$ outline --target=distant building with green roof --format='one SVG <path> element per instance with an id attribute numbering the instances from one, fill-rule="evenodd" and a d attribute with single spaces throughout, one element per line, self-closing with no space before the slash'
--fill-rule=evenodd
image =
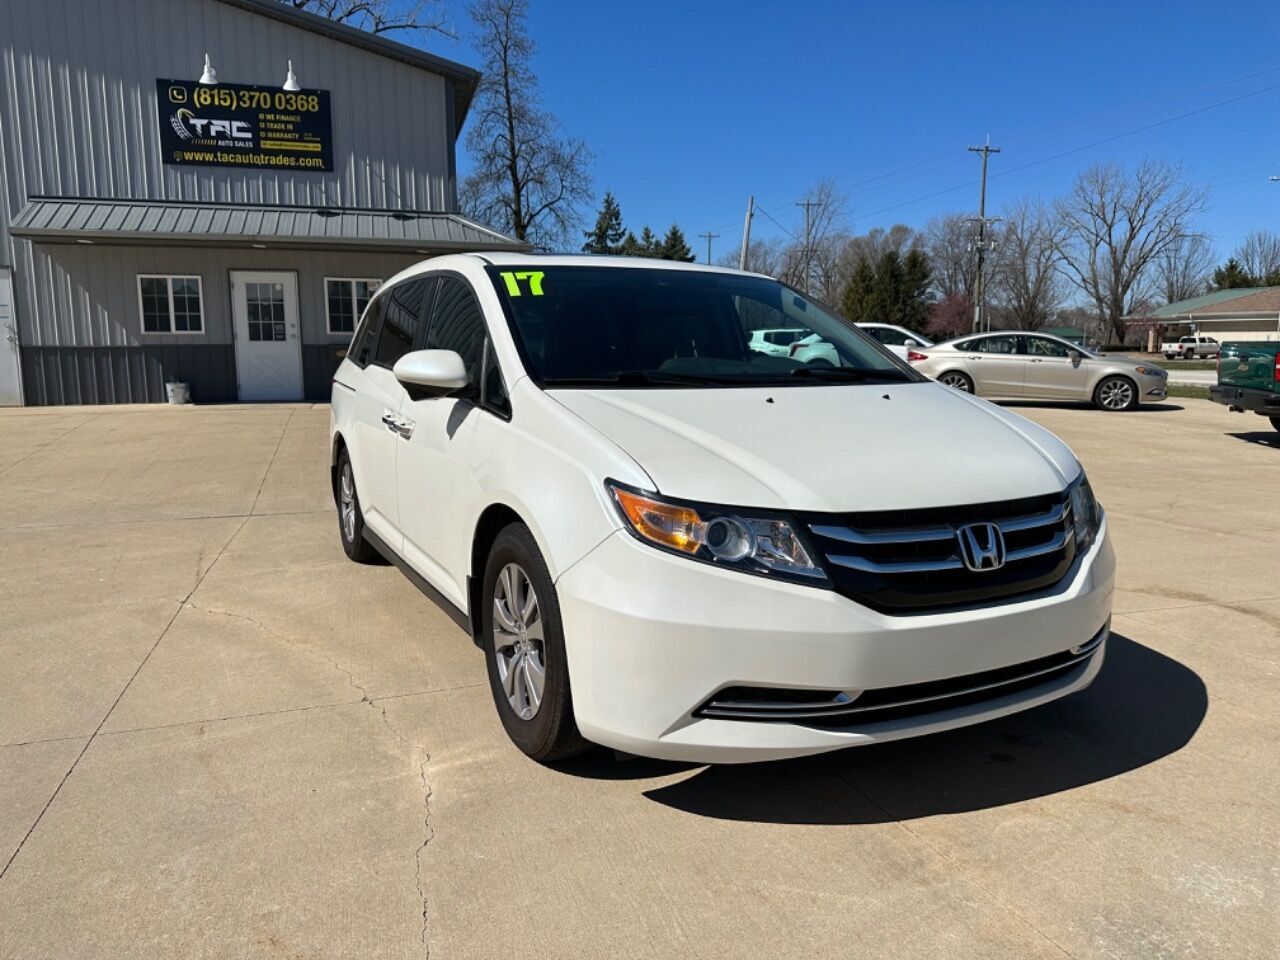
<path id="1" fill-rule="evenodd" d="M 1220 290 L 1125 317 L 1126 328 L 1131 336 L 1145 335 L 1149 352 L 1157 351 L 1161 342 L 1196 333 L 1212 337 L 1221 342 L 1232 340 L 1280 340 L 1280 286 Z"/>

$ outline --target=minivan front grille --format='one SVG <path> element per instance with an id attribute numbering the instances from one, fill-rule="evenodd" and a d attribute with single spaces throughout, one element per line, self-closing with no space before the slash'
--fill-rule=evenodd
<path id="1" fill-rule="evenodd" d="M 1049 587 L 1063 577 L 1076 557 L 1070 501 L 1067 492 L 1005 502 L 916 510 L 805 517 L 805 521 L 838 592 L 866 606 L 887 613 L 914 613 L 1008 598 Z M 997 569 L 970 570 L 962 557 L 958 530 L 972 523 L 991 523 L 999 528 L 1005 547 L 1004 564 Z"/>

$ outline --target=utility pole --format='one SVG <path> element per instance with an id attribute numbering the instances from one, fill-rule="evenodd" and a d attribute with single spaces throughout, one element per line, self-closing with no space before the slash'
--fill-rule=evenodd
<path id="1" fill-rule="evenodd" d="M 815 201 L 806 200 L 802 202 L 797 202 L 796 205 L 804 208 L 805 214 L 805 223 L 802 262 L 803 266 L 804 291 L 806 295 L 810 295 L 810 265 L 811 261 L 810 242 L 811 223 L 810 208 L 821 205 Z"/>
<path id="2" fill-rule="evenodd" d="M 989 222 L 985 216 L 985 201 L 988 161 L 990 153 L 999 153 L 1001 148 L 991 148 L 989 135 L 986 143 L 981 146 L 968 146 L 968 151 L 982 154 L 982 166 L 979 215 L 977 219 L 978 227 L 978 234 L 976 242 L 977 256 L 977 270 L 975 282 L 974 331 L 981 331 L 984 309 L 985 284 L 984 267 L 987 248 L 986 227 Z"/>
<path id="3" fill-rule="evenodd" d="M 747 262 L 750 237 L 750 232 L 754 209 L 754 196 L 749 196 L 743 234 L 740 256 L 739 269 L 745 271 Z"/>
<path id="4" fill-rule="evenodd" d="M 719 234 L 708 232 L 703 233 L 698 235 L 707 240 L 707 261 L 708 266 L 711 262 L 712 252 L 712 240 L 719 237 Z"/>

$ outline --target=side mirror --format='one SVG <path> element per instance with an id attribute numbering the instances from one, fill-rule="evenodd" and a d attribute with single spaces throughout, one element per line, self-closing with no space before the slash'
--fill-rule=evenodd
<path id="1" fill-rule="evenodd" d="M 1073 349 L 1068 351 L 1068 356 L 1073 364 L 1082 362 L 1083 357 L 1082 352 Z"/>
<path id="2" fill-rule="evenodd" d="M 420 350 L 404 354 L 394 365 L 393 374 L 413 399 L 436 396 L 444 396 L 466 387 L 469 382 L 464 362 L 457 352 L 449 350 Z"/>

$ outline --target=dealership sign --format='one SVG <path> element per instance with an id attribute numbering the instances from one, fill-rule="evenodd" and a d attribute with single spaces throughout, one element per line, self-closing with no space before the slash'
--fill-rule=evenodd
<path id="1" fill-rule="evenodd" d="M 203 85 L 192 81 L 157 79 L 159 126 L 163 159 L 168 164 L 249 167 L 296 170 L 333 171 L 333 160 L 329 92 L 321 90 L 284 91 L 278 88 L 231 84 Z"/>

